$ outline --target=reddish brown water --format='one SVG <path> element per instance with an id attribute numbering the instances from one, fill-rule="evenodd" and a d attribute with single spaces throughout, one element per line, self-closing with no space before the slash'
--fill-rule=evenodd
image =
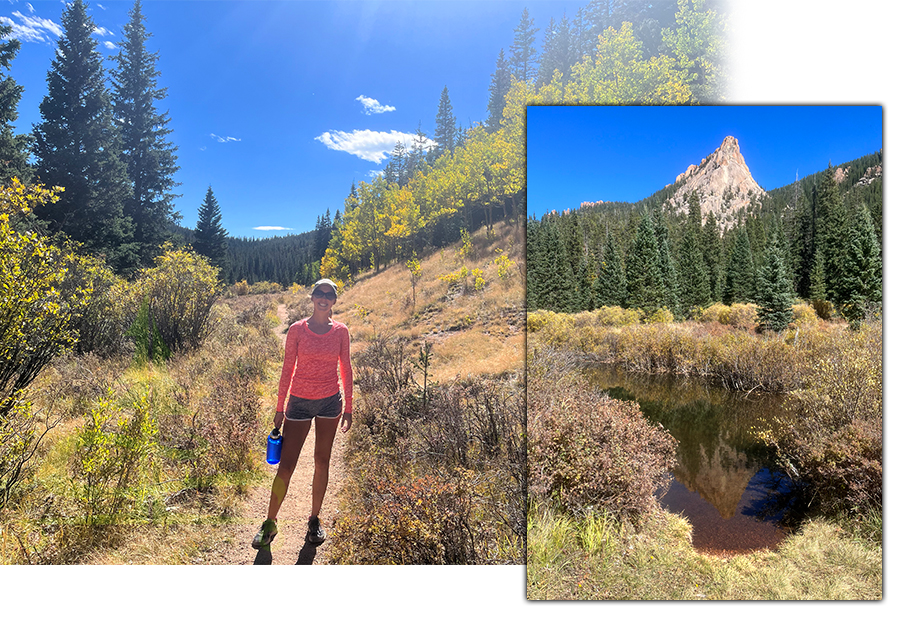
<path id="1" fill-rule="evenodd" d="M 772 506 L 785 503 L 789 489 L 784 477 L 774 467 L 769 454 L 757 437 L 757 430 L 764 428 L 775 415 L 786 416 L 782 398 L 767 396 L 750 398 L 702 383 L 675 378 L 632 375 L 607 367 L 589 369 L 593 384 L 618 399 L 637 401 L 649 421 L 661 423 L 678 441 L 678 464 L 671 470 L 672 481 L 668 490 L 659 497 L 664 508 L 687 518 L 692 523 L 694 547 L 700 552 L 725 556 L 775 548 L 789 533 L 780 523 L 786 511 Z"/>
<path id="2" fill-rule="evenodd" d="M 768 483 L 772 476 L 768 469 L 763 469 L 751 478 L 738 503 L 734 514 L 725 516 L 698 492 L 692 491 L 674 478 L 668 490 L 660 499 L 660 503 L 669 511 L 683 515 L 691 522 L 693 529 L 693 545 L 700 552 L 721 556 L 728 556 L 773 548 L 783 540 L 789 531 L 778 523 L 777 517 L 763 515 L 766 502 L 770 495 Z"/>

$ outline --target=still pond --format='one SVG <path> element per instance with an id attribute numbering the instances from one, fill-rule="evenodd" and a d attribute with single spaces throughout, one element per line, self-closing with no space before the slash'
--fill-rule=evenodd
<path id="1" fill-rule="evenodd" d="M 693 545 L 700 552 L 724 556 L 751 552 L 777 546 L 789 532 L 784 523 L 790 498 L 790 485 L 785 475 L 777 469 L 768 451 L 755 435 L 774 418 L 788 415 L 782 395 L 738 393 L 697 380 L 678 377 L 637 375 L 604 365 L 591 367 L 586 372 L 593 385 L 617 399 L 636 401 L 647 419 L 662 424 L 678 441 L 677 463 L 671 471 L 671 485 L 658 497 L 664 508 L 687 518 L 693 526 Z"/>

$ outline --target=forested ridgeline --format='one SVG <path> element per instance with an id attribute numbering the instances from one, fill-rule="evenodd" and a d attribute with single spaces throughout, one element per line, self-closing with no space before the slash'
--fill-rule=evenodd
<path id="1" fill-rule="evenodd" d="M 809 300 L 823 319 L 840 316 L 856 324 L 869 312 L 879 312 L 882 300 L 881 228 L 883 203 L 882 155 L 880 151 L 806 177 L 790 185 L 753 198 L 750 205 L 738 213 L 733 225 L 723 227 L 713 212 L 702 220 L 697 195 L 691 196 L 688 213 L 679 213 L 665 206 L 670 187 L 637 204 L 610 203 L 550 214 L 527 221 L 528 310 L 545 309 L 561 312 L 580 312 L 609 305 L 640 310 L 648 317 L 664 307 L 677 318 L 694 317 L 714 303 L 755 303 L 770 314 L 766 325 L 780 331 L 790 322 L 790 307 L 797 298 Z"/>

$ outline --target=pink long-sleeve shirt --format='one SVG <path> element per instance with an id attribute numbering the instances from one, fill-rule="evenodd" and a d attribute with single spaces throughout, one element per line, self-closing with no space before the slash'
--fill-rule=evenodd
<path id="1" fill-rule="evenodd" d="M 279 386 L 276 412 L 283 412 L 288 394 L 305 399 L 321 399 L 335 395 L 340 389 L 338 377 L 343 387 L 344 412 L 352 413 L 352 370 L 350 362 L 350 342 L 349 331 L 345 324 L 332 320 L 332 327 L 327 333 L 320 335 L 310 330 L 307 323 L 308 319 L 303 319 L 291 325 L 287 333 L 284 360 Z"/>

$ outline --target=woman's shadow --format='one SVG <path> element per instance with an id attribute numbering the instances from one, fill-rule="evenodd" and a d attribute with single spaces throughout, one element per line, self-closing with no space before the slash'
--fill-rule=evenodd
<path id="1" fill-rule="evenodd" d="M 312 565 L 316 556 L 318 546 L 305 542 L 299 553 L 296 565 Z M 270 546 L 263 546 L 258 552 L 254 560 L 254 565 L 271 565 L 273 559 Z"/>

